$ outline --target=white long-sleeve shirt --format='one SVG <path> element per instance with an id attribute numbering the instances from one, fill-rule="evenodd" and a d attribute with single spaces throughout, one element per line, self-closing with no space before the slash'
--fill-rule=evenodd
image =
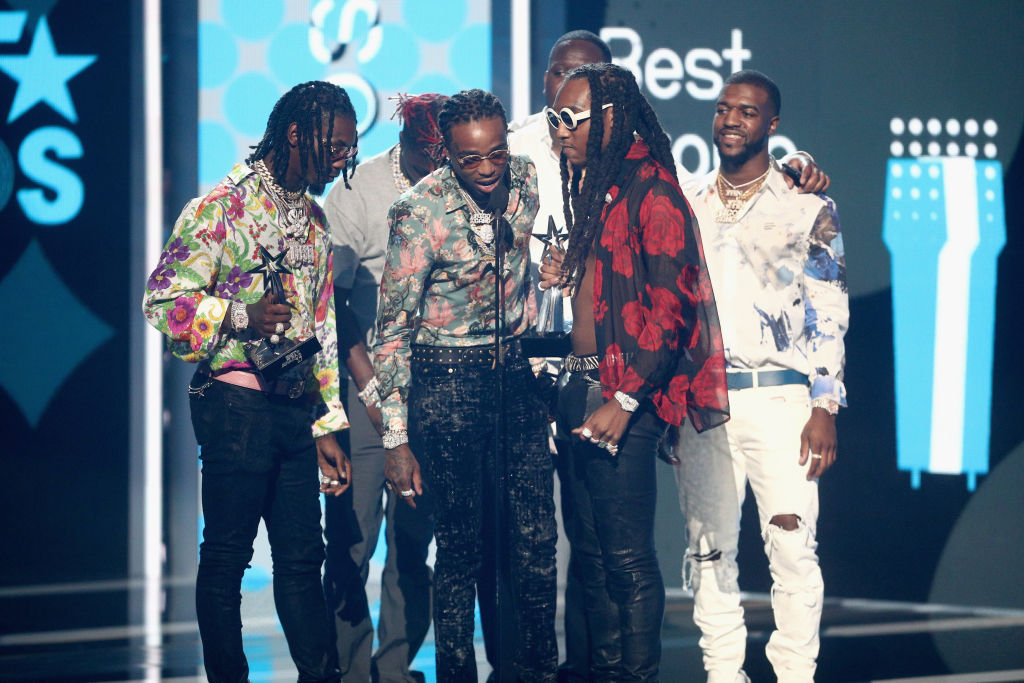
<path id="1" fill-rule="evenodd" d="M 707 264 L 716 298 L 727 362 L 730 369 L 793 369 L 810 377 L 812 398 L 826 398 L 846 406 L 846 393 L 843 381 L 845 356 L 844 336 L 848 326 L 849 315 L 842 236 L 834 202 L 824 195 L 804 194 L 787 187 L 781 172 L 776 168 L 771 171 L 765 183 L 748 202 L 734 223 L 719 223 L 715 217 L 723 208 L 716 185 L 717 170 L 684 184 L 684 193 L 698 218 Z"/>

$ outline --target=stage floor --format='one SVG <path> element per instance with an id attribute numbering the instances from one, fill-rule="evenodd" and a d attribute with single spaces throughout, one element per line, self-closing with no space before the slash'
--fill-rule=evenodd
<path id="1" fill-rule="evenodd" d="M 934 681 L 974 683 L 989 681 L 1024 681 L 1024 611 L 827 598 L 817 681 Z M 162 647 L 147 649 L 141 627 L 113 626 L 56 631 L 41 630 L 0 635 L 0 679 L 7 681 L 202 681 L 201 651 L 194 621 L 164 624 Z M 697 631 L 692 622 L 692 601 L 684 591 L 670 589 L 663 634 L 662 681 L 703 681 Z M 286 644 L 269 605 L 247 605 L 245 641 L 253 681 L 295 681 L 295 671 L 288 657 Z M 749 632 L 746 669 L 754 682 L 775 680 L 763 650 L 773 624 L 768 595 L 744 594 Z M 0 597 L 0 613 L 9 609 L 39 609 L 43 617 L 53 596 L 17 596 L 5 590 Z M 414 661 L 414 668 L 424 673 L 427 681 L 434 681 L 432 633 Z M 482 681 L 489 672 L 478 631 L 477 646 Z"/>

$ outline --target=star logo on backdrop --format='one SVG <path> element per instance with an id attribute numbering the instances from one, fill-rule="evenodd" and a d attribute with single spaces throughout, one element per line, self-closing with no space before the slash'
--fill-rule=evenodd
<path id="1" fill-rule="evenodd" d="M 77 123 L 77 114 L 66 83 L 97 60 L 95 55 L 57 55 L 46 17 L 39 18 L 29 52 L 25 55 L 0 55 L 0 69 L 19 84 L 7 120 L 10 124 L 38 103 L 43 102 L 72 123 Z"/>

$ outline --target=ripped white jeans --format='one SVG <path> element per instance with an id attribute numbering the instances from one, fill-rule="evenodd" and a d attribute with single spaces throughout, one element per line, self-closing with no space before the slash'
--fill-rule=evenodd
<path id="1" fill-rule="evenodd" d="M 684 584 L 694 591 L 694 619 L 703 634 L 700 641 L 709 683 L 734 682 L 745 658 L 746 634 L 738 586 L 736 561 L 741 509 L 748 480 L 757 502 L 760 528 L 773 582 L 771 596 L 776 625 L 765 650 L 780 682 L 813 681 L 819 647 L 819 628 L 823 597 L 823 583 L 817 557 L 815 533 L 818 510 L 818 482 L 805 480 L 809 462 L 800 466 L 800 435 L 811 413 L 809 391 L 804 385 L 786 385 L 729 391 L 731 420 L 721 427 L 698 434 L 688 422 L 681 429 L 676 472 L 681 508 L 687 524 L 688 549 L 683 568 Z M 791 532 L 769 522 L 776 515 L 798 515 L 799 527 Z"/>

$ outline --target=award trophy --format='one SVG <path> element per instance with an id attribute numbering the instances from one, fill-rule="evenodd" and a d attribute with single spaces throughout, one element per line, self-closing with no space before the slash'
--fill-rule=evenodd
<path id="1" fill-rule="evenodd" d="M 538 307 L 537 321 L 534 330 L 520 338 L 526 357 L 564 358 L 570 348 L 569 336 L 565 329 L 563 314 L 563 299 L 561 289 L 557 287 L 552 287 L 543 292 Z M 559 232 L 552 216 L 549 216 L 547 234 L 536 233 L 532 235 L 547 245 L 549 249 L 553 247 L 561 249 L 564 232 Z"/>
<path id="2" fill-rule="evenodd" d="M 296 366 L 321 351 L 321 345 L 315 336 L 302 340 L 293 339 L 283 336 L 276 344 L 265 338 L 245 344 L 246 354 L 265 380 L 273 382 L 284 372 Z M 277 257 L 273 257 L 263 246 L 259 245 L 262 264 L 247 272 L 263 274 L 264 278 L 264 289 L 274 294 L 278 303 L 287 303 L 280 274 L 291 274 L 289 270 L 282 264 L 288 249 L 284 249 Z"/>

